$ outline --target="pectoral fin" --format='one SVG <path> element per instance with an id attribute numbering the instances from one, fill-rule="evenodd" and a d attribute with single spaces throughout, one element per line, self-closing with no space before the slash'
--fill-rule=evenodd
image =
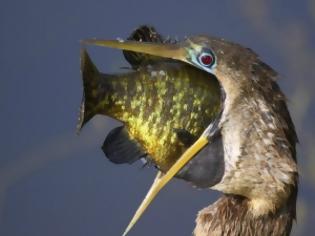
<path id="1" fill-rule="evenodd" d="M 144 157 L 147 155 L 143 149 L 142 149 L 140 144 L 135 140 L 131 138 L 128 132 L 124 126 L 119 126 L 121 127 L 114 128 L 107 136 L 103 144 L 102 149 L 108 159 L 112 162 L 116 164 L 120 164 L 127 163 L 131 164 L 139 159 Z"/>

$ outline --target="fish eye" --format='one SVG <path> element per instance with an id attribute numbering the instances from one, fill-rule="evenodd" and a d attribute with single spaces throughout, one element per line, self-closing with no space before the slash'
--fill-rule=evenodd
<path id="1" fill-rule="evenodd" d="M 214 63 L 214 57 L 211 53 L 203 52 L 198 56 L 198 61 L 202 66 L 207 67 L 211 67 Z"/>

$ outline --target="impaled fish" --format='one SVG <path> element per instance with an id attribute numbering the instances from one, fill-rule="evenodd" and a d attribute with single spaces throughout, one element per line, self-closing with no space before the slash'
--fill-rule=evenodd
<path id="1" fill-rule="evenodd" d="M 122 122 L 123 126 L 113 129 L 109 134 L 104 142 L 103 149 L 107 157 L 114 163 L 131 163 L 143 157 L 147 157 L 163 172 L 167 171 L 179 157 L 201 134 L 209 124 L 213 121 L 220 111 L 220 88 L 216 79 L 211 79 L 209 74 L 186 64 L 138 53 L 124 51 L 125 56 L 135 70 L 130 72 L 112 75 L 100 73 L 91 60 L 87 52 L 83 50 L 81 56 L 81 66 L 84 88 L 84 96 L 81 109 L 79 129 L 96 114 L 101 114 L 109 116 Z M 141 27 L 132 34 L 133 39 L 144 41 L 154 39 L 163 42 L 161 37 L 152 28 Z"/>
<path id="2" fill-rule="evenodd" d="M 103 150 L 109 160 L 115 163 L 131 163 L 144 157 L 152 161 L 159 170 L 157 177 L 143 202 L 125 232 L 127 233 L 159 191 L 174 175 L 192 183 L 198 187 L 206 187 L 211 186 L 218 182 L 222 176 L 224 167 L 222 141 L 220 133 L 209 143 L 202 135 L 219 116 L 222 110 L 222 93 L 218 81 L 210 74 L 191 65 L 172 59 L 181 49 L 170 42 L 166 42 L 152 27 L 142 26 L 131 35 L 126 43 L 121 40 L 105 41 L 89 40 L 84 43 L 101 45 L 124 49 L 124 56 L 135 71 L 118 74 L 103 74 L 98 71 L 85 50 L 81 52 L 81 69 L 84 87 L 84 95 L 81 107 L 79 129 L 95 115 L 100 114 L 106 115 L 121 121 L 123 125 L 112 130 L 106 138 L 103 145 Z M 214 55 L 201 55 L 205 63 L 215 63 Z M 155 53 L 146 54 L 146 49 L 157 51 L 162 50 L 163 57 L 154 56 Z M 141 48 L 131 42 L 134 41 L 141 41 Z M 146 42 L 153 42 L 156 44 L 150 44 L 146 46 Z"/>

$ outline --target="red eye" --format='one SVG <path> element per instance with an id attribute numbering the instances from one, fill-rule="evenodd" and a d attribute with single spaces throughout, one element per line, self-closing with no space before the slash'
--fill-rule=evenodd
<path id="1" fill-rule="evenodd" d="M 209 55 L 203 55 L 201 58 L 202 63 L 206 65 L 210 65 L 212 62 L 212 57 Z"/>
<path id="2" fill-rule="evenodd" d="M 203 66 L 207 66 L 207 67 L 211 65 L 212 65 L 214 60 L 212 55 L 208 53 L 202 53 L 199 57 L 199 61 Z"/>

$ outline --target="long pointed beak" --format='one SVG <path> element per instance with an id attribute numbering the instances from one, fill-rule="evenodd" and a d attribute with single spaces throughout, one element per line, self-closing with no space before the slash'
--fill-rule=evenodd
<path id="1" fill-rule="evenodd" d="M 149 54 L 155 56 L 172 59 L 181 61 L 189 63 L 186 58 L 187 56 L 187 52 L 183 46 L 179 43 L 174 44 L 164 43 L 141 42 L 135 41 L 112 40 L 103 40 L 91 39 L 81 41 L 82 44 L 94 45 L 106 47 L 119 49 L 131 51 L 141 53 Z"/>
<path id="2" fill-rule="evenodd" d="M 135 214 L 123 234 L 123 236 L 126 236 L 127 234 L 139 219 L 142 215 L 146 209 L 154 199 L 162 188 L 171 180 L 171 178 L 175 176 L 181 168 L 185 166 L 202 148 L 208 143 L 208 141 L 207 137 L 202 135 L 192 146 L 187 149 L 184 153 L 166 173 L 164 175 L 162 172 L 158 172 L 158 173 L 151 187 L 146 196 L 137 210 Z"/>

